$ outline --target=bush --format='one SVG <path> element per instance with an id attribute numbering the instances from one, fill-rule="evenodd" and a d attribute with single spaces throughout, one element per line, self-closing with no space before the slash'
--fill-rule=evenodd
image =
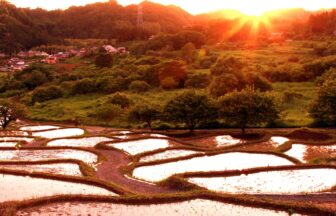
<path id="1" fill-rule="evenodd" d="M 128 89 L 133 92 L 144 92 L 148 91 L 151 87 L 147 82 L 143 81 L 132 81 L 134 82 L 130 82 L 132 83 L 130 84 Z"/>
<path id="2" fill-rule="evenodd" d="M 190 74 L 187 79 L 185 83 L 185 87 L 188 88 L 205 88 L 210 84 L 211 80 L 210 76 L 206 74 Z"/>
<path id="3" fill-rule="evenodd" d="M 291 103 L 296 99 L 302 99 L 304 96 L 302 94 L 294 92 L 284 92 L 282 99 L 282 102 L 285 103 Z"/>
<path id="4" fill-rule="evenodd" d="M 48 87 L 43 87 L 35 89 L 35 90 L 32 94 L 32 95 L 31 99 L 32 103 L 38 102 L 40 103 L 45 101 L 54 99 L 59 98 L 63 96 L 63 93 L 61 89 L 57 86 L 50 86 Z"/>
<path id="5" fill-rule="evenodd" d="M 245 65 L 244 64 L 241 60 L 235 57 L 229 56 L 227 57 L 223 57 L 217 60 L 217 61 L 213 67 L 211 69 L 211 75 L 218 76 L 222 75 L 223 74 L 236 74 L 241 72 Z"/>
<path id="6" fill-rule="evenodd" d="M 105 104 L 95 110 L 97 111 L 95 113 L 96 118 L 102 121 L 106 121 L 107 122 L 115 119 L 119 117 L 123 112 L 122 108 L 118 105 L 112 104 Z"/>
<path id="7" fill-rule="evenodd" d="M 108 102 L 115 105 L 119 105 L 122 109 L 128 108 L 131 104 L 133 104 L 132 100 L 126 95 L 122 93 L 116 93 L 112 95 L 108 100 Z"/>
<path id="8" fill-rule="evenodd" d="M 85 94 L 92 93 L 96 91 L 95 81 L 89 78 L 86 78 L 75 82 L 72 89 L 72 94 L 76 95 L 77 94 Z"/>
<path id="9" fill-rule="evenodd" d="M 326 81 L 320 89 L 318 95 L 318 97 L 314 100 L 312 104 L 309 112 L 312 118 L 314 118 L 315 122 L 322 125 L 332 126 L 336 126 L 336 80 L 329 80 L 331 81 Z"/>
<path id="10" fill-rule="evenodd" d="M 111 67 L 113 63 L 113 59 L 111 55 L 109 54 L 101 54 L 97 56 L 95 60 L 95 65 L 98 67 L 102 67 L 100 68 L 107 67 Z"/>
<path id="11" fill-rule="evenodd" d="M 210 87 L 209 85 L 209 90 L 211 95 L 217 97 L 223 96 L 224 95 L 235 90 L 239 90 L 243 88 L 243 87 L 239 85 L 239 81 L 234 75 L 230 74 L 224 74 L 224 75 L 217 77 L 212 81 Z"/>
<path id="12" fill-rule="evenodd" d="M 168 90 L 170 89 L 174 89 L 178 87 L 179 85 L 180 84 L 176 81 L 175 80 L 173 77 L 168 77 L 164 79 L 160 82 L 160 86 L 164 89 Z"/>
<path id="13" fill-rule="evenodd" d="M 273 90 L 272 85 L 266 78 L 260 75 L 257 75 L 253 76 L 251 83 L 254 88 L 254 89 L 258 90 L 262 92 L 270 91 Z"/>

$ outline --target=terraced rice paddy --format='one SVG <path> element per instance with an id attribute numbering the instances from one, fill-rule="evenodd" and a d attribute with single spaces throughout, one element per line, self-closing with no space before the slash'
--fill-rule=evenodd
<path id="1" fill-rule="evenodd" d="M 84 137 L 86 138 L 70 139 L 60 139 L 51 141 L 46 144 L 49 146 L 56 146 L 61 147 L 59 146 L 68 147 L 93 147 L 102 142 L 113 141 L 113 139 L 105 137 Z"/>
<path id="2" fill-rule="evenodd" d="M 60 129 L 45 131 L 37 132 L 33 132 L 33 136 L 45 138 L 51 139 L 58 138 L 71 137 L 76 136 L 80 136 L 84 134 L 84 130 L 79 128 L 66 128 L 64 129 Z"/>
<path id="3" fill-rule="evenodd" d="M 0 189 L 1 193 L 0 198 L 0 202 L 13 201 L 20 201 L 28 199 L 65 194 L 70 195 L 97 195 L 116 196 L 117 194 L 103 188 L 95 186 L 85 184 L 54 180 L 40 178 L 19 176 L 6 174 L 2 174 L 0 177 Z"/>
<path id="4" fill-rule="evenodd" d="M 15 147 L 18 143 L 19 142 L 0 142 L 0 147 Z"/>
<path id="5" fill-rule="evenodd" d="M 126 152 L 131 155 L 134 155 L 142 153 L 156 150 L 161 149 L 168 148 L 169 146 L 170 145 L 168 140 L 160 139 L 142 139 L 144 140 L 140 140 L 124 142 L 109 144 L 107 145 L 113 147 Z"/>
<path id="6" fill-rule="evenodd" d="M 175 203 L 165 204 L 139 205 L 131 205 L 107 203 L 65 203 L 53 204 L 34 210 L 27 210 L 18 212 L 17 216 L 25 216 L 29 215 L 33 216 L 66 215 L 90 215 L 109 216 L 113 215 L 134 216 L 134 215 L 141 216 L 159 215 L 180 216 L 200 215 L 203 216 L 224 215 L 247 216 L 245 215 L 268 216 L 289 216 L 286 212 L 270 210 L 258 208 L 247 207 L 208 200 L 197 199 L 195 200 L 187 201 Z M 295 213 L 293 216 L 297 216 Z"/>
<path id="7" fill-rule="evenodd" d="M 273 171 L 263 172 L 252 174 L 228 177 L 194 178 L 189 178 L 188 181 L 197 185 L 208 189 L 217 192 L 240 194 L 294 194 L 318 192 L 329 189 L 336 185 L 336 169 L 302 169 L 300 170 Z"/>
<path id="8" fill-rule="evenodd" d="M 157 182 L 165 179 L 172 175 L 181 173 L 190 172 L 222 171 L 229 170 L 239 170 L 251 168 L 262 167 L 274 166 L 289 165 L 293 165 L 293 163 L 287 159 L 272 155 L 264 154 L 238 153 L 225 153 L 209 156 L 197 157 L 190 159 L 173 162 L 165 163 L 149 166 L 144 166 L 135 168 L 133 172 L 133 176 L 139 179 L 151 182 Z"/>
<path id="9" fill-rule="evenodd" d="M 293 157 L 303 162 L 307 162 L 309 160 L 319 157 L 332 157 L 336 156 L 336 145 L 330 146 L 315 146 L 299 144 L 293 144 L 290 150 L 289 150 L 284 153 L 289 156 Z"/>
<path id="10" fill-rule="evenodd" d="M 45 149 L 43 150 L 0 150 L 0 161 L 36 161 L 40 161 L 58 159 L 70 159 L 79 160 L 84 162 L 90 165 L 96 164 L 98 161 L 98 156 L 95 154 L 90 152 L 77 150 L 67 149 Z"/>
<path id="11" fill-rule="evenodd" d="M 0 131 L 0 136 L 27 136 L 29 135 L 28 132 L 22 131 L 12 131 L 8 130 L 10 131 Z"/>
<path id="12" fill-rule="evenodd" d="M 18 137 L 12 136 L 12 137 L 8 136 L 9 137 L 0 137 L 0 142 L 15 141 L 20 141 L 31 142 L 35 139 L 33 138 L 22 137 Z"/>
<path id="13" fill-rule="evenodd" d="M 188 150 L 166 150 L 166 151 L 155 154 L 150 155 L 142 157 L 140 160 L 140 162 L 147 162 L 161 160 L 178 158 L 179 157 L 187 156 L 202 153 L 198 151 Z"/>
<path id="14" fill-rule="evenodd" d="M 20 128 L 20 130 L 25 131 L 39 131 L 48 130 L 57 129 L 61 128 L 59 126 L 45 125 L 39 125 L 37 126 L 25 126 Z"/>
<path id="15" fill-rule="evenodd" d="M 51 164 L 8 164 L 4 165 L 0 164 L 0 169 L 12 170 L 16 170 L 32 172 L 38 172 L 51 174 L 58 175 L 80 176 L 82 176 L 82 174 L 80 170 L 80 168 L 77 164 L 69 163 L 55 163 Z"/>

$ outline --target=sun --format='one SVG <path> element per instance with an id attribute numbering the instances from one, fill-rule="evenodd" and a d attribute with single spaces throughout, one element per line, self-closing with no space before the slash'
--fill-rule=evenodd
<path id="1" fill-rule="evenodd" d="M 269 8 L 260 6 L 261 5 L 257 5 L 253 7 L 251 7 L 241 8 L 240 11 L 244 14 L 248 16 L 253 16 L 257 17 L 261 16 L 265 13 L 270 10 Z"/>

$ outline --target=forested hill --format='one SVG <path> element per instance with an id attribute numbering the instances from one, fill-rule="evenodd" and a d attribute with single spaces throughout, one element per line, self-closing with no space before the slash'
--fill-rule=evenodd
<path id="1" fill-rule="evenodd" d="M 64 11 L 58 10 L 52 11 L 48 11 L 40 9 L 26 9 L 18 8 L 6 1 L 0 0 L 0 50 L 22 48 L 29 48 L 42 43 L 53 42 L 58 39 L 69 38 L 102 38 L 110 39 L 114 38 L 123 41 L 136 39 L 137 5 L 132 5 L 124 7 L 116 3 L 116 1 L 112 1 L 105 3 L 98 3 L 77 7 L 72 7 Z M 173 6 L 165 6 L 150 2 L 143 2 L 144 20 L 144 36 L 148 37 L 159 32 L 172 33 L 179 31 L 191 23 L 192 16 L 180 8 Z M 6 45 L 11 44 L 10 49 Z"/>
<path id="2" fill-rule="evenodd" d="M 4 0 L 0 0 L 0 52 L 4 51 L 10 53 L 23 49 L 28 49 L 35 46 L 43 44 L 52 44 L 56 42 L 61 42 L 66 38 L 85 38 L 117 39 L 119 42 L 139 39 L 139 34 L 136 27 L 137 17 L 137 5 L 132 5 L 124 7 L 120 5 L 114 0 L 104 3 L 96 3 L 78 7 L 72 7 L 64 11 L 60 10 L 48 11 L 40 9 L 28 9 L 18 8 Z M 166 6 L 146 1 L 142 3 L 144 15 L 144 28 L 141 37 L 147 39 L 152 35 L 159 33 L 175 33 L 184 29 L 197 31 L 203 34 L 207 41 L 221 42 L 223 39 L 232 40 L 240 40 L 249 39 L 251 30 L 254 24 L 253 20 L 244 20 L 241 13 L 234 11 L 221 11 L 197 16 L 193 16 L 180 8 L 175 6 Z M 336 10 L 324 11 L 316 13 L 312 13 L 301 9 L 273 11 L 272 13 L 266 14 L 268 22 L 262 23 L 258 30 L 259 34 L 264 36 L 273 32 L 283 32 L 291 38 L 295 38 L 302 39 L 317 35 L 334 35 L 336 31 Z M 228 18 L 233 15 L 239 18 L 233 19 Z M 237 30 L 233 35 L 231 29 Z M 226 37 L 229 33 L 230 37 Z"/>

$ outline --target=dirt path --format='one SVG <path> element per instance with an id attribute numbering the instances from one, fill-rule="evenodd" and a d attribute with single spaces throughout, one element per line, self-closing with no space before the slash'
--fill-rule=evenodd
<path id="1" fill-rule="evenodd" d="M 115 183 L 121 186 L 126 188 L 135 193 L 144 194 L 153 194 L 168 193 L 177 192 L 168 189 L 159 187 L 155 185 L 139 181 L 132 179 L 126 177 L 119 171 L 120 167 L 125 166 L 132 162 L 124 153 L 119 152 L 115 150 L 99 150 L 106 158 L 107 160 L 97 166 L 96 177 L 106 181 L 110 181 Z"/>

